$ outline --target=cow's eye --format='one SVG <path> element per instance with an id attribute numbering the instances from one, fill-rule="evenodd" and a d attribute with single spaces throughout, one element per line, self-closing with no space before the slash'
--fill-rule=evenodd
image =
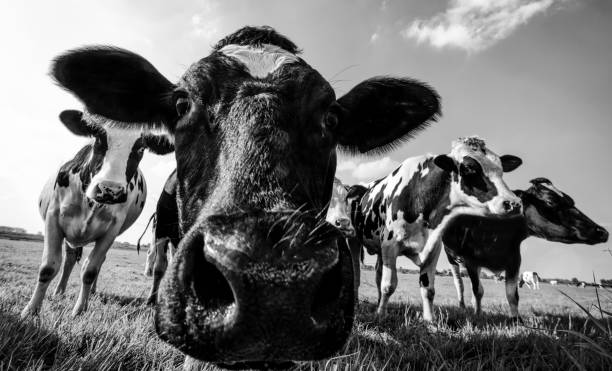
<path id="1" fill-rule="evenodd" d="M 338 125 L 338 118 L 336 114 L 336 113 L 330 111 L 326 113 L 324 120 L 325 127 L 329 130 L 331 130 L 335 129 Z"/>
<path id="2" fill-rule="evenodd" d="M 175 105 L 177 114 L 180 117 L 187 113 L 189 109 L 190 103 L 189 104 L 189 99 L 185 97 L 179 97 L 176 101 Z"/>

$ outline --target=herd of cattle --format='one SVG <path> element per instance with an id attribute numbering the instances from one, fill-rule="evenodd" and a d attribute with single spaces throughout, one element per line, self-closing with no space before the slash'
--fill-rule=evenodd
<path id="1" fill-rule="evenodd" d="M 435 121 L 441 112 L 438 94 L 426 84 L 407 78 L 377 77 L 365 80 L 337 100 L 329 83 L 299 56 L 300 51 L 293 42 L 269 27 L 245 27 L 219 41 L 208 56 L 194 63 L 175 85 L 166 79 L 147 60 L 129 51 L 113 47 L 93 46 L 69 51 L 52 61 L 51 76 L 84 104 L 84 111 L 63 111 L 59 120 L 74 134 L 92 139 L 44 185 L 38 208 L 45 223 L 44 249 L 36 287 L 21 316 L 38 314 L 49 284 L 64 266 L 55 294 L 63 294 L 69 275 L 86 244 L 96 243 L 81 266 L 81 289 L 72 315 L 85 311 L 105 257 L 115 238 L 134 223 L 142 211 L 147 195 L 146 183 L 138 166 L 145 150 L 158 154 L 175 153 L 176 169 L 167 179 L 157 205 L 153 235 L 144 272 L 155 277 L 148 302 L 156 307 L 155 328 L 161 338 L 197 360 L 253 367 L 294 360 L 327 358 L 343 345 L 351 331 L 364 249 L 377 256 L 376 281 L 379 290 L 378 313 L 383 314 L 397 284 L 396 257 L 405 255 L 419 267 L 424 320 L 432 321 L 436 264 L 443 247 L 452 268 L 460 306 L 465 306 L 459 264 L 466 266 L 474 294 L 476 311 L 480 312 L 483 289 L 479 276 L 482 268 L 505 273 L 506 296 L 513 316 L 518 316 L 518 292 L 521 242 L 531 235 L 557 242 L 594 244 L 606 241 L 609 233 L 578 210 L 572 199 L 545 178 L 533 179 L 528 189 L 511 191 L 503 180 L 503 173 L 515 170 L 523 161 L 512 155 L 498 156 L 478 137 L 458 138 L 447 154 L 410 157 L 389 175 L 367 185 L 344 186 L 335 176 L 337 147 L 350 153 L 379 153 L 398 145 Z"/>

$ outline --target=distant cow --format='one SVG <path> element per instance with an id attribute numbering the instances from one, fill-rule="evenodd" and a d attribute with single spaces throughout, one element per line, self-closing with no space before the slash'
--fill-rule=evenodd
<path id="1" fill-rule="evenodd" d="M 346 201 L 348 193 L 347 187 L 337 178 L 334 178 L 334 182 L 332 194 L 326 217 L 326 220 L 337 227 L 346 239 L 352 257 L 355 287 L 355 293 L 357 296 L 360 283 L 360 265 L 362 257 L 362 245 L 355 238 L 355 231 L 350 218 L 350 211 Z"/>
<path id="2" fill-rule="evenodd" d="M 577 285 L 582 288 L 585 288 L 588 284 L 584 281 L 581 282 Z"/>
<path id="3" fill-rule="evenodd" d="M 551 280 L 549 281 L 550 285 L 558 285 L 558 281 L 556 280 Z"/>
<path id="4" fill-rule="evenodd" d="M 81 271 L 82 286 L 72 314 L 76 315 L 87 309 L 91 286 L 95 283 L 107 252 L 117 236 L 128 228 L 139 216 L 144 206 L 147 193 L 145 180 L 138 167 L 145 148 L 162 155 L 173 151 L 173 145 L 165 137 L 143 133 L 139 128 L 128 131 L 109 126 L 90 117 L 84 117 L 80 111 L 63 111 L 59 119 L 73 134 L 92 138 L 92 142 L 81 149 L 72 160 L 65 163 L 49 180 L 44 187 L 39 200 L 39 211 L 45 222 L 44 248 L 36 286 L 32 297 L 22 312 L 22 317 L 39 312 L 48 286 L 59 270 L 62 260 L 62 241 L 65 248 L 62 276 L 55 290 L 55 295 L 63 294 L 71 272 L 84 245 L 95 242 L 95 246 L 83 264 Z"/>
<path id="5" fill-rule="evenodd" d="M 351 188 L 347 199 L 351 207 L 351 216 L 359 239 L 369 251 L 377 254 L 376 279 L 379 290 L 379 303 L 377 313 L 384 314 L 387 304 L 397 285 L 396 258 L 404 254 L 420 267 L 419 281 L 423 303 L 423 319 L 431 321 L 433 317 L 433 309 L 435 269 L 441 248 L 441 237 L 449 222 L 461 215 L 487 215 L 510 216 L 521 212 L 521 201 L 507 187 L 502 178 L 503 171 L 512 171 L 521 164 L 520 158 L 508 155 L 499 157 L 485 146 L 484 141 L 476 137 L 467 137 L 454 141 L 449 155 L 425 155 L 406 159 L 399 167 L 386 177 L 378 180 L 365 187 L 356 185 Z"/>
<path id="6" fill-rule="evenodd" d="M 607 241 L 609 232 L 595 223 L 576 208 L 572 199 L 553 185 L 547 178 L 531 179 L 531 187 L 524 191 L 520 190 L 513 191 L 522 199 L 524 212 L 521 216 L 509 219 L 484 218 L 465 216 L 456 219 L 448 228 L 443 239 L 447 255 L 452 267 L 460 305 L 464 307 L 463 292 L 463 284 L 459 273 L 459 263 L 465 263 L 472 284 L 477 312 L 481 313 L 481 300 L 484 293 L 478 274 L 482 266 L 494 272 L 505 272 L 506 280 L 506 296 L 513 316 L 518 316 L 518 303 L 519 299 L 517 287 L 521 260 L 520 245 L 527 238 L 531 236 L 558 242 L 595 244 Z"/>
<path id="7" fill-rule="evenodd" d="M 519 287 L 521 287 L 526 284 L 528 288 L 536 290 L 540 290 L 539 284 L 540 280 L 538 275 L 537 272 L 526 271 L 522 273 L 519 285 Z"/>
<path id="8" fill-rule="evenodd" d="M 144 58 L 127 50 L 110 47 L 87 47 L 70 51 L 56 59 L 51 71 L 58 83 L 81 99 L 91 113 L 113 119 L 117 128 L 163 128 L 173 136 L 176 149 L 179 227 L 183 236 L 171 266 L 161 285 L 155 317 L 157 335 L 186 354 L 204 361 L 233 364 L 235 368 L 271 367 L 280 361 L 322 359 L 342 348 L 352 328 L 354 312 L 354 280 L 350 255 L 338 230 L 322 219 L 331 196 L 336 164 L 336 146 L 355 152 L 383 151 L 427 126 L 440 112 L 439 96 L 429 86 L 410 79 L 384 77 L 368 79 L 337 99 L 332 86 L 299 55 L 300 49 L 290 40 L 269 27 L 245 27 L 215 43 L 210 53 L 192 64 L 176 83 L 170 82 Z"/>

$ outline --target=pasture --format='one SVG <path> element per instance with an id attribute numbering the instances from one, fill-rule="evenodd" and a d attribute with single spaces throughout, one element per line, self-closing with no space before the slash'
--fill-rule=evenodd
<path id="1" fill-rule="evenodd" d="M 374 315 L 376 295 L 373 271 L 364 271 L 362 275 L 362 283 L 354 330 L 344 350 L 331 360 L 299 363 L 295 368 L 300 370 L 321 369 L 345 370 L 360 369 L 448 369 L 452 370 L 473 369 L 610 369 L 612 362 L 612 324 L 607 313 L 599 311 L 612 309 L 612 291 L 542 284 L 540 292 L 520 288 L 520 311 L 524 321 L 520 324 L 509 318 L 503 284 L 484 279 L 485 296 L 483 300 L 484 315 L 476 316 L 469 310 L 462 310 L 456 307 L 455 289 L 451 277 L 436 277 L 436 320 L 434 325 L 427 325 L 419 319 L 421 306 L 417 275 L 400 274 L 398 290 L 392 298 L 389 314 L 380 320 Z M 152 310 L 143 304 L 151 281 L 142 275 L 146 252 L 118 249 L 111 249 L 99 277 L 98 293 L 92 297 L 88 312 L 76 318 L 69 316 L 77 295 L 79 266 L 75 267 L 65 297 L 46 300 L 40 318 L 21 321 L 18 316 L 34 288 L 42 247 L 42 242 L 0 240 L 0 370 L 68 370 L 77 369 L 116 370 L 163 370 L 182 369 L 183 355 L 158 339 L 152 326 Z M 560 293 L 564 292 L 595 316 L 591 318 L 577 305 Z M 469 280 L 465 279 L 467 304 L 471 296 Z"/>

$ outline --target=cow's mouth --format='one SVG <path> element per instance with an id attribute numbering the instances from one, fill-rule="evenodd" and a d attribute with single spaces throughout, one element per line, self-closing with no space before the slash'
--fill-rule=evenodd
<path id="1" fill-rule="evenodd" d="M 349 251 L 344 240 L 332 225 L 318 226 L 320 232 L 329 231 L 329 235 L 310 245 L 313 239 L 307 228 L 305 234 L 286 235 L 270 229 L 279 215 L 263 214 L 216 218 L 183 239 L 169 273 L 163 283 L 156 315 L 156 329 L 160 337 L 188 355 L 203 361 L 233 365 L 245 364 L 262 365 L 284 364 L 289 361 L 321 359 L 330 356 L 344 344 L 351 330 L 354 311 L 353 270 Z M 310 225 L 307 220 L 300 225 Z"/>

